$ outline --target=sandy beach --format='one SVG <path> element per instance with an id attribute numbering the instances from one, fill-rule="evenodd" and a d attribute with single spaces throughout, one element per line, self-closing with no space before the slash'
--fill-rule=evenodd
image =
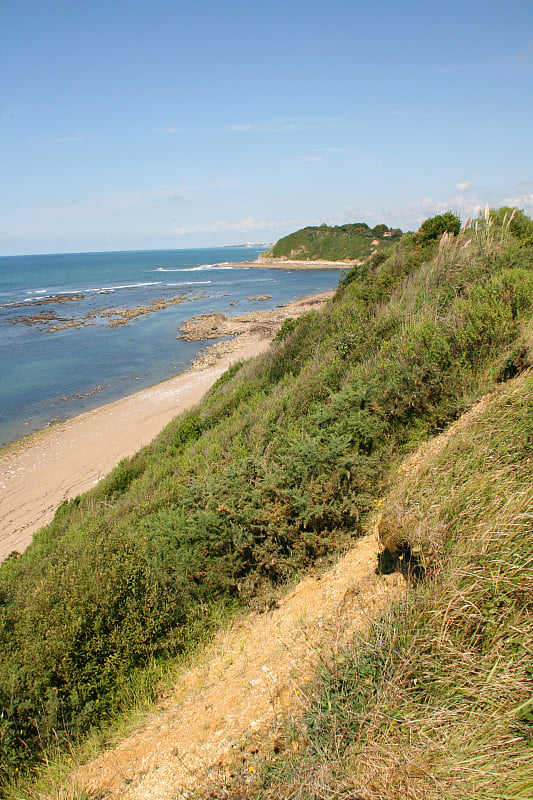
<path id="1" fill-rule="evenodd" d="M 312 270 L 335 269 L 350 269 L 355 265 L 361 265 L 363 261 L 356 259 L 352 259 L 341 261 L 317 260 L 295 260 L 284 257 L 276 258 L 277 257 L 265 258 L 259 258 L 252 261 L 235 263 L 229 262 L 224 265 L 229 266 L 235 266 L 242 267 L 279 269 L 290 270 Z"/>
<path id="2" fill-rule="evenodd" d="M 220 315 L 204 315 L 192 322 L 197 331 L 196 340 L 234 336 L 230 341 L 214 344 L 197 360 L 190 370 L 156 385 L 38 432 L 0 450 L 0 560 L 5 559 L 14 549 L 21 553 L 31 542 L 34 532 L 51 520 L 57 508 L 63 501 L 90 489 L 124 457 L 130 456 L 153 439 L 168 422 L 181 412 L 195 405 L 225 370 L 234 362 L 254 356 L 266 350 L 279 327 L 287 317 L 296 317 L 323 304 L 334 292 L 329 292 L 304 298 L 271 311 L 259 311 L 233 318 Z M 189 329 L 187 336 L 194 336 Z"/>

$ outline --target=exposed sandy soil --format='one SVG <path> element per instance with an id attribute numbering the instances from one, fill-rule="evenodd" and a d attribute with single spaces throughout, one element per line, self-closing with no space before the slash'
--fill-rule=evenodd
<path id="1" fill-rule="evenodd" d="M 210 773 L 222 777 L 230 774 L 236 759 L 246 759 L 246 744 L 249 739 L 260 741 L 261 735 L 303 706 L 320 659 L 343 646 L 357 633 L 363 632 L 386 602 L 403 590 L 404 582 L 398 575 L 375 576 L 377 537 L 373 532 L 359 540 L 334 568 L 319 578 L 307 578 L 290 591 L 274 610 L 261 615 L 251 614 L 218 636 L 202 664 L 184 673 L 168 696 L 161 700 L 157 709 L 137 730 L 75 773 L 72 780 L 86 789 L 91 797 L 127 800 L 168 800 L 186 797 Z"/>
<path id="2" fill-rule="evenodd" d="M 149 443 L 174 416 L 196 404 L 223 372 L 235 361 L 257 355 L 268 347 L 273 335 L 287 316 L 297 317 L 332 296 L 333 292 L 309 297 L 271 311 L 260 311 L 239 317 L 233 326 L 225 316 L 224 328 L 210 337 L 197 330 L 195 340 L 233 336 L 233 340 L 216 344 L 197 359 L 191 370 L 157 385 L 34 434 L 0 451 L 0 561 L 14 550 L 21 552 L 30 544 L 34 532 L 51 520 L 58 506 L 64 501 L 91 488 L 123 458 L 132 455 L 142 446 Z"/>

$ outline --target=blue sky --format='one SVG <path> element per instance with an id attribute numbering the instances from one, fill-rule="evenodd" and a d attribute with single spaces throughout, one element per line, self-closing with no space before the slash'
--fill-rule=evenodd
<path id="1" fill-rule="evenodd" d="M 365 221 L 416 230 L 423 218 L 450 208 L 466 219 L 485 205 L 514 204 L 533 215 L 533 1 L 525 0 L 444 3 L 274 0 L 258 2 L 195 0 L 82 0 L 3 0 L 0 41 L 0 254 L 190 247 L 273 240 L 307 224 Z"/>

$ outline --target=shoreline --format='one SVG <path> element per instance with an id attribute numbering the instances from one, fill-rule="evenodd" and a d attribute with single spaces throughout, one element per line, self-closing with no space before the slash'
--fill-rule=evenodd
<path id="1" fill-rule="evenodd" d="M 351 269 L 354 265 L 360 265 L 364 263 L 362 260 L 354 259 L 343 261 L 313 260 L 291 260 L 284 257 L 263 259 L 259 258 L 253 261 L 243 262 L 238 263 L 234 262 L 225 262 L 214 266 L 224 266 L 254 268 L 265 268 L 295 270 Z"/>
<path id="2" fill-rule="evenodd" d="M 30 434 L 0 449 L 0 562 L 14 550 L 21 552 L 31 543 L 34 532 L 51 521 L 60 503 L 92 488 L 124 458 L 129 457 L 151 441 L 177 415 L 197 404 L 220 376 L 236 361 L 248 359 L 267 350 L 277 330 L 287 317 L 298 317 L 314 307 L 319 307 L 333 296 L 333 291 L 308 296 L 269 311 L 259 311 L 240 316 L 236 328 L 230 332 L 217 332 L 210 338 L 234 337 L 229 340 L 211 345 L 195 359 L 190 369 L 147 388 Z M 232 317 L 213 315 L 224 331 Z M 201 327 L 197 332 L 197 342 L 210 339 Z M 212 322 L 210 315 L 203 315 L 202 321 Z"/>

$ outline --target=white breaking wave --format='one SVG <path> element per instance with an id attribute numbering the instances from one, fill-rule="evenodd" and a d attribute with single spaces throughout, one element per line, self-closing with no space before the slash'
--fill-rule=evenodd
<path id="1" fill-rule="evenodd" d="M 117 290 L 153 286 L 163 285 L 163 281 L 156 281 L 154 282 L 143 282 L 128 284 L 99 287 L 82 288 L 72 289 L 58 289 L 55 291 L 46 289 L 32 290 L 26 290 L 27 297 L 23 298 L 23 302 L 30 303 L 39 300 L 49 299 L 62 296 L 77 295 L 81 295 L 89 293 L 97 293 L 112 292 Z"/>
<path id="2" fill-rule="evenodd" d="M 136 288 L 161 285 L 163 281 L 158 281 L 156 282 L 145 282 L 129 284 L 109 286 L 86 288 L 71 290 L 61 291 L 56 294 L 60 295 L 72 295 L 93 292 L 97 293 L 114 291 L 123 289 Z"/>
<path id="3" fill-rule="evenodd" d="M 250 269 L 249 267 L 245 267 L 225 266 L 228 262 L 224 262 L 223 264 L 207 264 L 188 268 L 184 267 L 180 268 L 165 268 L 159 267 L 154 271 L 163 272 L 190 272 L 201 271 L 210 269 L 225 270 L 246 269 Z"/>
<path id="4" fill-rule="evenodd" d="M 28 303 L 36 302 L 36 300 L 44 300 L 54 296 L 52 295 L 41 295 L 41 296 L 37 298 L 33 297 L 28 297 L 23 299 L 23 302 Z"/>
<path id="5" fill-rule="evenodd" d="M 165 285 L 170 287 L 173 286 L 192 286 L 210 284 L 213 282 L 211 280 L 207 280 L 205 281 L 190 281 L 174 283 L 166 283 Z"/>
<path id="6" fill-rule="evenodd" d="M 113 286 L 107 287 L 101 287 L 100 289 L 88 290 L 89 291 L 113 291 L 119 289 L 124 289 L 151 286 L 159 285 L 163 282 L 159 281 L 156 282 L 146 282 L 130 284 Z"/>

